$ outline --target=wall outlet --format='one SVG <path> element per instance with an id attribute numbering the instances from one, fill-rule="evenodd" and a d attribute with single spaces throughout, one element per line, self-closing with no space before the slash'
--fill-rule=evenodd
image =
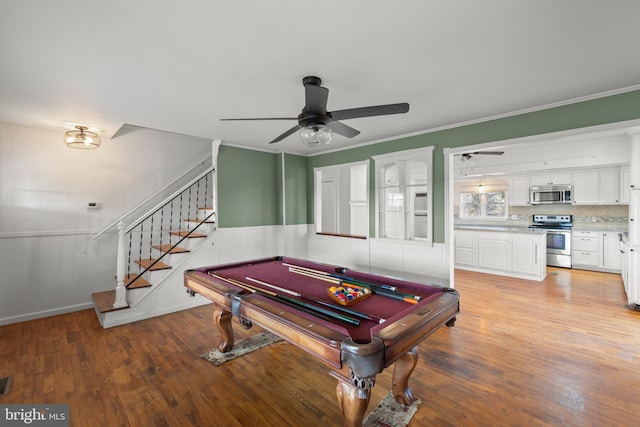
<path id="1" fill-rule="evenodd" d="M 96 202 L 88 202 L 87 207 L 89 209 L 99 209 L 100 207 L 100 203 Z"/>
<path id="2" fill-rule="evenodd" d="M 517 220 L 518 218 L 519 217 L 515 214 L 512 214 L 510 217 L 511 220 Z"/>

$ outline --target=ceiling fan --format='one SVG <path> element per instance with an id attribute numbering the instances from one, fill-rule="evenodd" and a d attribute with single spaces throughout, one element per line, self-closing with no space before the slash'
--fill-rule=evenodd
<path id="1" fill-rule="evenodd" d="M 475 165 L 477 159 L 472 156 L 481 155 L 501 155 L 505 153 L 502 151 L 477 151 L 475 152 L 462 153 L 458 159 L 458 164 L 464 167 L 470 167 Z"/>
<path id="2" fill-rule="evenodd" d="M 405 113 L 409 111 L 409 103 L 388 104 L 340 110 L 329 112 L 326 108 L 329 90 L 321 85 L 321 78 L 313 76 L 307 76 L 302 79 L 305 90 L 305 105 L 298 117 L 268 118 L 241 118 L 221 119 L 222 121 L 245 120 L 297 120 L 298 124 L 272 140 L 270 144 L 279 142 L 299 130 L 302 141 L 309 146 L 317 146 L 329 143 L 334 132 L 345 137 L 350 138 L 357 136 L 359 131 L 339 121 L 348 119 Z"/>
<path id="3" fill-rule="evenodd" d="M 505 153 L 502 151 L 475 151 L 477 152 L 473 152 L 465 153 L 461 154 L 461 160 L 464 161 L 470 160 L 472 157 L 472 155 L 501 155 Z"/>

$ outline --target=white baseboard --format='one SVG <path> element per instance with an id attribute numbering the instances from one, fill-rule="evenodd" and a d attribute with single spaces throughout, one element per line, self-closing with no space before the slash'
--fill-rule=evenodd
<path id="1" fill-rule="evenodd" d="M 130 323 L 147 319 L 193 308 L 212 303 L 211 301 L 203 297 L 197 296 L 192 300 L 194 301 L 175 305 L 162 307 L 157 309 L 147 310 L 136 310 L 126 309 L 114 311 L 106 313 L 99 317 L 102 327 L 106 329 Z"/>
<path id="2" fill-rule="evenodd" d="M 60 307 L 52 309 L 29 313 L 27 313 L 16 316 L 0 318 L 0 326 L 32 320 L 42 318 L 88 309 L 93 308 L 93 303 L 89 302 L 70 306 Z"/>

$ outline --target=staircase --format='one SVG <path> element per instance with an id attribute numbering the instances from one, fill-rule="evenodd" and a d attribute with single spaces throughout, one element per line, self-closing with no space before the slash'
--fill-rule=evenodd
<path id="1" fill-rule="evenodd" d="M 191 299 L 188 303 L 181 300 L 182 295 L 186 295 L 182 285 L 183 271 L 188 267 L 188 263 L 203 245 L 212 240 L 216 227 L 216 220 L 213 193 L 215 189 L 215 169 L 211 168 L 146 213 L 127 227 L 123 220 L 119 222 L 118 258 L 114 289 L 92 294 L 95 310 L 103 327 L 108 327 L 203 304 L 204 302 Z M 176 294 L 182 292 L 180 297 Z"/>

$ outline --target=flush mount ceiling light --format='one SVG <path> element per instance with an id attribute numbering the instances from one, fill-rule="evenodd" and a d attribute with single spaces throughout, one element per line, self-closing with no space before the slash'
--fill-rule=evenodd
<path id="1" fill-rule="evenodd" d="M 101 144 L 101 140 L 97 132 L 89 131 L 87 126 L 75 126 L 76 130 L 66 131 L 64 137 L 64 141 L 69 148 L 84 149 L 97 149 Z"/>
<path id="2" fill-rule="evenodd" d="M 330 144 L 333 134 L 333 132 L 331 128 L 325 125 L 310 125 L 303 128 L 300 133 L 300 137 L 302 141 L 306 146 L 313 147 Z"/>

